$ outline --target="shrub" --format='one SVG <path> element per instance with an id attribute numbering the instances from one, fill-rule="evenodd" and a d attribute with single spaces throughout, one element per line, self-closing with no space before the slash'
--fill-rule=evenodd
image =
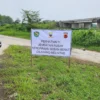
<path id="1" fill-rule="evenodd" d="M 100 31 L 98 32 L 97 32 L 94 30 L 74 30 L 73 33 L 73 37 L 72 38 L 73 44 L 83 46 L 94 46 L 95 45 L 96 46 L 100 46 Z"/>
<path id="2" fill-rule="evenodd" d="M 56 23 L 54 22 L 49 22 L 47 23 L 38 23 L 32 24 L 31 28 L 32 26 L 32 28 L 41 29 L 55 29 L 56 27 Z"/>

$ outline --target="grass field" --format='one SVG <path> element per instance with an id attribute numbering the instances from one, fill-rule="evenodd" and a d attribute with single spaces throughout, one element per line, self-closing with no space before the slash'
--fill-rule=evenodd
<path id="1" fill-rule="evenodd" d="M 31 65 L 31 60 L 30 55 L 31 55 L 29 47 L 14 46 L 10 46 L 5 52 L 6 53 L 2 56 L 1 57 L 0 65 L 2 65 L 2 68 L 0 68 L 0 80 L 2 80 L 4 84 L 5 90 L 5 97 L 6 97 L 12 94 L 17 93 L 17 95 L 15 98 L 15 100 L 100 100 L 100 65 L 92 63 L 90 63 L 74 59 L 71 58 L 71 67 L 69 68 L 67 64 L 68 64 L 68 59 L 64 58 L 57 57 L 37 56 L 33 56 L 33 66 L 29 66 Z"/>

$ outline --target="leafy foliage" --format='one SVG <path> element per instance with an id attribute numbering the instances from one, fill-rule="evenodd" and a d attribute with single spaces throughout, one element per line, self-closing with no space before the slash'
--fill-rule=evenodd
<path id="1" fill-rule="evenodd" d="M 56 23 L 54 22 L 49 22 L 47 23 L 40 23 L 32 24 L 31 26 L 34 30 L 34 28 L 37 29 L 55 29 L 56 27 Z"/>
<path id="2" fill-rule="evenodd" d="M 13 20 L 10 16 L 0 15 L 0 25 L 8 24 L 12 24 L 13 22 Z"/>
<path id="3" fill-rule="evenodd" d="M 73 36 L 72 41 L 73 39 L 73 44 L 83 46 L 85 47 L 90 46 L 100 46 L 100 31 L 92 30 L 74 30 L 73 32 Z"/>
<path id="4" fill-rule="evenodd" d="M 20 19 L 17 18 L 14 22 L 15 24 L 19 24 L 21 22 Z"/>
<path id="5" fill-rule="evenodd" d="M 23 12 L 22 11 L 23 16 L 23 20 L 22 23 L 29 23 L 27 24 L 37 23 L 41 21 L 40 17 L 39 16 L 39 11 L 35 11 L 27 10 L 22 10 Z"/>

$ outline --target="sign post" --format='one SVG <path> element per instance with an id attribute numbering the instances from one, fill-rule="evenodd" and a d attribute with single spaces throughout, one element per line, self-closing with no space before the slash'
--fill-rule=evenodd
<path id="1" fill-rule="evenodd" d="M 31 47 L 32 55 L 43 56 L 54 56 L 65 57 L 69 57 L 69 64 L 68 64 L 70 67 L 70 63 L 71 49 L 71 41 L 72 31 L 70 30 L 46 30 L 32 29 L 31 32 Z M 32 58 L 31 59 L 32 61 Z"/>
<path id="2" fill-rule="evenodd" d="M 0 47 L 2 47 L 2 44 L 0 40 Z"/>

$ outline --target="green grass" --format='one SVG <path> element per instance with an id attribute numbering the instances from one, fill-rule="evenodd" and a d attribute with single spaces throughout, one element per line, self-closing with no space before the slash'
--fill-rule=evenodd
<path id="1" fill-rule="evenodd" d="M 73 59 L 71 59 L 71 66 L 69 69 L 68 64 L 68 59 L 64 58 L 57 57 L 39 56 L 33 56 L 33 66 L 29 66 L 31 65 L 31 57 L 30 48 L 28 47 L 14 46 L 10 46 L 5 52 L 5 54 L 1 57 L 2 59 L 0 63 L 0 66 L 1 64 L 3 68 L 0 69 L 0 78 L 3 82 L 6 89 L 6 95 L 10 95 L 14 93 L 16 93 L 18 94 L 16 98 L 16 100 L 100 100 L 100 65 L 98 64 L 90 63 L 79 60 Z"/>
<path id="2" fill-rule="evenodd" d="M 1 31 L 0 34 L 10 36 L 21 38 L 30 39 L 31 33 L 26 31 L 18 31 L 14 29 L 6 29 L 8 30 Z"/>
<path id="3" fill-rule="evenodd" d="M 74 30 L 73 33 L 72 39 L 72 43 L 74 47 L 82 48 L 86 48 L 86 49 L 100 52 L 100 30 L 96 29 L 92 29 L 88 30 Z"/>

